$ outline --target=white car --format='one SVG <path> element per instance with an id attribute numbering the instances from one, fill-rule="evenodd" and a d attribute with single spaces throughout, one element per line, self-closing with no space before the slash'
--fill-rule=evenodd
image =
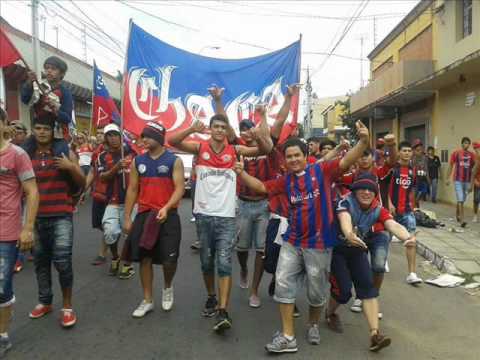
<path id="1" fill-rule="evenodd" d="M 177 156 L 183 161 L 184 169 L 185 188 L 186 192 L 190 192 L 191 188 L 191 184 L 190 179 L 192 168 L 192 164 L 194 155 L 190 154 L 180 153 L 175 153 L 176 157 Z"/>

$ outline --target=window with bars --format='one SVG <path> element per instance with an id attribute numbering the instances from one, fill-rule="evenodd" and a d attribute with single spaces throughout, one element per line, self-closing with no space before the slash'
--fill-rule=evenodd
<path id="1" fill-rule="evenodd" d="M 466 37 L 472 34 L 472 22 L 473 4 L 473 0 L 463 0 L 463 5 L 462 3 L 463 11 L 463 37 Z"/>

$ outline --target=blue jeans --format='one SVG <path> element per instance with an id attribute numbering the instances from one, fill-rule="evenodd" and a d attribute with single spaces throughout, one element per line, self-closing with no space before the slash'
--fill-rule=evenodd
<path id="1" fill-rule="evenodd" d="M 414 212 L 408 212 L 404 214 L 399 214 L 395 215 L 394 220 L 401 224 L 402 225 L 406 228 L 408 232 L 413 233 L 415 232 L 416 228 L 416 219 L 413 213 Z"/>
<path id="2" fill-rule="evenodd" d="M 435 179 L 431 179 L 431 198 L 432 202 L 435 202 L 437 199 L 438 180 L 438 179 L 439 178 L 433 178 Z"/>
<path id="3" fill-rule="evenodd" d="M 198 238 L 201 243 L 200 257 L 202 272 L 206 275 L 214 275 L 215 263 L 217 268 L 217 273 L 219 277 L 224 277 L 231 276 L 232 270 L 232 253 L 236 232 L 236 218 L 211 216 L 199 214 L 196 214 L 196 225 Z"/>
<path id="4" fill-rule="evenodd" d="M 52 262 L 58 273 L 60 285 L 62 289 L 67 289 L 72 288 L 73 282 L 72 252 L 73 242 L 73 223 L 71 217 L 54 217 L 50 218 L 37 218 L 35 226 L 38 235 L 34 250 L 34 263 L 38 286 L 39 302 L 45 305 L 51 305 L 53 298 L 51 272 L 51 266 Z"/>
<path id="5" fill-rule="evenodd" d="M 0 244 L 0 307 L 7 307 L 11 305 L 15 302 L 15 297 L 13 292 L 12 283 L 14 271 L 15 264 L 18 250 L 16 241 L 2 241 Z"/>
<path id="6" fill-rule="evenodd" d="M 238 237 L 238 241 L 236 245 L 236 250 L 242 252 L 247 252 L 252 248 L 259 252 L 264 252 L 265 248 L 265 242 L 266 230 L 268 225 L 269 219 L 268 200 L 252 201 L 245 201 L 240 199 L 238 200 L 239 210 L 238 214 L 239 216 L 238 224 L 239 230 Z"/>
<path id="7" fill-rule="evenodd" d="M 390 237 L 389 233 L 385 231 L 375 232 L 368 236 L 365 240 L 367 246 L 370 253 L 371 262 L 371 266 L 372 272 L 377 273 L 385 273 L 385 266 L 387 259 L 389 251 Z"/>
<path id="8" fill-rule="evenodd" d="M 457 202 L 461 203 L 465 203 L 468 193 L 471 184 L 468 182 L 455 181 L 455 190 L 456 194 Z"/>

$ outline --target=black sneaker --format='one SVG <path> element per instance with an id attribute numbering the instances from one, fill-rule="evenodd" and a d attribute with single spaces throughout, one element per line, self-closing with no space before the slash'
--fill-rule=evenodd
<path id="1" fill-rule="evenodd" d="M 203 316 L 208 317 L 212 317 L 216 315 L 217 311 L 217 307 L 218 303 L 215 295 L 209 296 L 211 295 L 209 295 L 202 313 Z"/>
<path id="2" fill-rule="evenodd" d="M 299 310 L 295 304 L 294 308 L 293 317 L 296 318 L 300 317 L 301 315 L 301 314 Z"/>
<path id="3" fill-rule="evenodd" d="M 227 312 L 223 309 L 222 309 L 218 311 L 218 312 L 215 325 L 214 324 L 213 330 L 217 332 L 222 332 L 225 330 L 230 329 L 232 325 L 232 321 Z"/>

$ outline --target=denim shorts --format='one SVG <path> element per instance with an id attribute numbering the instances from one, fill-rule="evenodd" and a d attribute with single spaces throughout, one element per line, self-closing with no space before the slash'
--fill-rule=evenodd
<path id="1" fill-rule="evenodd" d="M 218 276 L 223 277 L 231 276 L 232 270 L 232 254 L 236 233 L 236 218 L 212 216 L 200 214 L 196 214 L 196 226 L 198 238 L 201 244 L 200 256 L 202 272 L 206 275 L 213 275 L 216 267 Z"/>
<path id="2" fill-rule="evenodd" d="M 319 307 L 324 305 L 328 298 L 330 287 L 329 276 L 332 253 L 332 249 L 327 249 L 323 250 L 317 249 L 298 248 L 285 241 L 281 248 L 276 271 L 275 290 L 274 300 L 280 303 L 289 304 L 295 303 L 299 286 L 302 284 L 302 280 L 305 280 L 307 295 L 307 300 L 310 306 L 315 307 Z"/>
<path id="3" fill-rule="evenodd" d="M 462 203 L 465 202 L 467 197 L 469 188 L 471 184 L 472 183 L 468 182 L 455 181 L 455 190 L 457 201 Z"/>
<path id="4" fill-rule="evenodd" d="M 388 256 L 390 240 L 391 238 L 389 233 L 385 231 L 371 233 L 365 240 L 367 246 L 370 253 L 371 264 L 372 272 L 377 273 L 385 273 L 385 267 Z"/>
<path id="5" fill-rule="evenodd" d="M 14 268 L 17 256 L 18 250 L 17 245 L 17 241 L 2 241 L 0 244 L 0 307 L 7 307 L 11 305 L 15 302 L 15 297 L 13 291 L 12 283 L 14 271 Z"/>
<path id="6" fill-rule="evenodd" d="M 124 217 L 124 204 L 119 205 L 108 205 L 106 206 L 102 221 L 102 226 L 104 234 L 104 240 L 107 245 L 112 245 L 116 243 L 119 239 L 122 232 L 123 223 Z M 132 212 L 132 222 L 135 217 L 136 213 L 136 208 Z"/>
<path id="7" fill-rule="evenodd" d="M 238 219 L 238 241 L 236 247 L 236 251 L 247 251 L 252 248 L 259 252 L 264 252 L 265 245 L 266 231 L 268 225 L 269 219 L 268 200 L 252 201 L 246 201 L 238 199 L 239 208 Z"/>
<path id="8" fill-rule="evenodd" d="M 416 220 L 415 216 L 413 212 L 407 212 L 407 213 L 395 215 L 394 220 L 401 224 L 402 225 L 406 228 L 408 232 L 412 233 L 415 232 L 416 228 Z"/>

